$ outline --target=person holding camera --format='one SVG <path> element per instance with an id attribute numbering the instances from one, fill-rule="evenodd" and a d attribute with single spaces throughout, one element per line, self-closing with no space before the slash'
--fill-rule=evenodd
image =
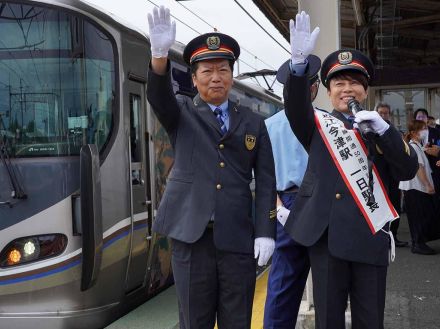
<path id="1" fill-rule="evenodd" d="M 286 113 L 293 131 L 309 155 L 309 163 L 292 210 L 285 225 L 285 229 L 295 241 L 307 247 L 311 264 L 314 294 L 316 328 L 345 329 L 345 312 L 349 295 L 351 304 L 352 328 L 383 329 L 387 266 L 394 256 L 390 249 L 393 245 L 392 235 L 389 231 L 389 222 L 396 218 L 397 214 L 388 198 L 384 187 L 389 177 L 382 170 L 385 164 L 393 168 L 392 172 L 396 180 L 408 180 L 415 176 L 418 166 L 416 153 L 402 138 L 401 134 L 381 118 L 376 111 L 362 111 L 359 104 L 366 100 L 368 93 L 368 86 L 374 76 L 374 68 L 369 58 L 359 51 L 342 49 L 329 54 L 323 62 L 321 70 L 321 78 L 334 109 L 331 113 L 315 110 L 310 100 L 307 56 L 312 52 L 319 33 L 319 27 L 310 33 L 310 17 L 304 12 L 296 16 L 296 22 L 290 21 L 291 61 L 291 73 L 284 87 L 284 100 Z M 354 114 L 350 110 L 349 103 L 360 112 Z M 353 123 L 360 129 L 353 129 Z"/>

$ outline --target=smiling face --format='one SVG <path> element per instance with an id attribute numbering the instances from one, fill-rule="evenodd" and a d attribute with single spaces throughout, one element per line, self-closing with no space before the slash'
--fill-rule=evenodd
<path id="1" fill-rule="evenodd" d="M 220 105 L 226 101 L 233 84 L 233 76 L 229 61 L 222 59 L 212 59 L 198 62 L 198 66 L 195 72 L 192 76 L 193 84 L 197 89 L 202 100 L 213 105 Z"/>
<path id="2" fill-rule="evenodd" d="M 348 108 L 347 102 L 354 98 L 360 103 L 361 103 L 366 99 L 368 94 L 365 86 L 366 84 L 362 82 L 362 77 L 357 74 L 353 74 L 347 73 L 348 74 L 339 75 L 334 77 L 329 81 L 328 88 L 327 92 L 334 109 L 340 112 L 351 113 Z"/>

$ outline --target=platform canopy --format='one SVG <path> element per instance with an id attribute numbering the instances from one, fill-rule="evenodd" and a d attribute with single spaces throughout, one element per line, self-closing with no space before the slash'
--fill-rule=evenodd
<path id="1" fill-rule="evenodd" d="M 340 0 L 340 14 L 341 46 L 360 50 L 369 55 L 374 63 L 378 73 L 375 81 L 376 85 L 410 84 L 425 83 L 438 83 L 440 79 L 440 1 L 436 0 Z M 294 18 L 298 10 L 298 0 L 293 0 L 252 0 L 287 40 L 289 40 L 289 19 Z M 318 6 L 320 1 L 315 1 Z"/>

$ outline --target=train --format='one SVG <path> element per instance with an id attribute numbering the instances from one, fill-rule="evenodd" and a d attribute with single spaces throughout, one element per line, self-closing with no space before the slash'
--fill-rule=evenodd
<path id="1" fill-rule="evenodd" d="M 169 239 L 153 233 L 151 229 L 173 160 L 173 151 L 165 131 L 158 121 L 146 99 L 147 75 L 151 53 L 147 35 L 107 12 L 80 0 L 0 1 L 0 328 L 14 329 L 25 328 L 103 328 L 121 315 L 147 300 L 173 283 Z M 272 115 L 283 108 L 281 99 L 267 90 L 236 80 L 230 98 L 264 117 Z M 190 73 L 182 58 L 183 44 L 175 43 L 170 53 L 174 93 L 195 96 Z"/>

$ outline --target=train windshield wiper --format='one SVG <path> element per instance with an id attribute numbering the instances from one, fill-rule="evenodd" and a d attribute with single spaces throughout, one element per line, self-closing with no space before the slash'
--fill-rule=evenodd
<path id="1" fill-rule="evenodd" d="M 9 177 L 11 188 L 11 198 L 19 200 L 26 199 L 27 196 L 18 179 L 16 173 L 16 171 L 10 159 L 8 148 L 8 141 L 6 133 L 6 128 L 2 119 L 2 115 L 0 112 L 0 159 L 3 164 L 6 171 Z M 0 205 L 8 205 L 11 207 L 13 204 L 10 199 L 6 201 L 0 201 Z"/>

